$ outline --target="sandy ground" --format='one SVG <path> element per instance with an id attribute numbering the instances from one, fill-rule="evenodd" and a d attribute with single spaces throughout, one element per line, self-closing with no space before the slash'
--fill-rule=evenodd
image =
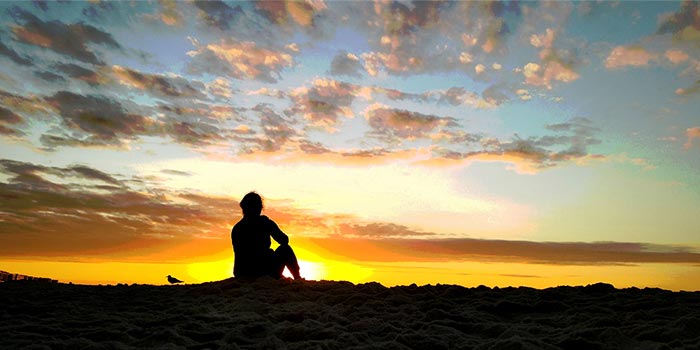
<path id="1" fill-rule="evenodd" d="M 615 289 L 606 283 L 583 287 L 560 287 L 541 290 L 526 288 L 466 288 L 453 285 L 385 287 L 376 283 L 354 285 L 349 282 L 272 280 L 268 279 L 246 282 L 230 280 L 194 285 L 162 286 L 139 285 L 95 286 L 56 284 L 29 281 L 17 281 L 0 284 L 0 349 L 368 349 L 700 349 L 700 292 L 673 292 L 656 289 Z"/>

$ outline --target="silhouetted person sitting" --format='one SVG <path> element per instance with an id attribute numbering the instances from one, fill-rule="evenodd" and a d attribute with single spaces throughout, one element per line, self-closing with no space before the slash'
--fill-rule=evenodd
<path id="1" fill-rule="evenodd" d="M 243 214 L 243 218 L 232 227 L 231 237 L 234 253 L 234 268 L 233 272 L 235 277 L 253 277 L 269 276 L 280 279 L 286 266 L 295 279 L 301 279 L 297 259 L 292 249 L 288 244 L 289 240 L 288 236 L 280 230 L 277 224 L 266 216 L 261 215 L 263 205 L 261 196 L 254 192 L 250 192 L 244 196 L 240 203 Z M 274 251 L 270 248 L 271 244 L 271 236 L 280 246 Z"/>

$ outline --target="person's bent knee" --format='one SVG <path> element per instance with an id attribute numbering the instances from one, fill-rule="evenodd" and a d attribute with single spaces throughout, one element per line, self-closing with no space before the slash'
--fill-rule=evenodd
<path id="1" fill-rule="evenodd" d="M 274 251 L 278 254 L 283 254 L 285 255 L 294 254 L 292 249 L 291 246 L 287 245 L 281 245 Z"/>

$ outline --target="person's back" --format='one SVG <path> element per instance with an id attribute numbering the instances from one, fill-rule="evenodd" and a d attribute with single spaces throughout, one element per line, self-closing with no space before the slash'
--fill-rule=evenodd
<path id="1" fill-rule="evenodd" d="M 272 220 L 265 216 L 261 215 L 262 207 L 262 198 L 256 193 L 250 192 L 239 203 L 243 211 L 243 218 L 232 228 L 231 237 L 234 253 L 234 277 L 252 277 L 271 276 L 279 279 L 284 268 L 287 267 L 296 279 L 300 278 L 299 273 L 299 267 L 293 251 L 288 245 L 289 239 Z M 276 251 L 270 250 L 271 243 L 271 237 L 281 245 Z"/>
<path id="2" fill-rule="evenodd" d="M 265 216 L 258 216 L 256 217 L 245 217 L 238 222 L 232 229 L 231 236 L 235 256 L 234 261 L 234 275 L 237 277 L 258 277 L 270 274 L 272 257 L 271 242 L 270 236 L 273 231 L 273 226 L 277 225 Z M 281 239 L 286 245 L 289 239 L 282 233 L 285 239 Z"/>

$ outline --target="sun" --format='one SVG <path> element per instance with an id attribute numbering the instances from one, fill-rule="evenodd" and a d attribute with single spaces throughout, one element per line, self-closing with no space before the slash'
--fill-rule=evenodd
<path id="1" fill-rule="evenodd" d="M 303 278 L 307 280 L 321 280 L 325 278 L 326 272 L 323 263 L 300 260 L 298 261 L 300 268 L 300 273 Z M 285 268 L 283 275 L 285 277 L 292 278 L 292 276 L 288 269 Z"/>

